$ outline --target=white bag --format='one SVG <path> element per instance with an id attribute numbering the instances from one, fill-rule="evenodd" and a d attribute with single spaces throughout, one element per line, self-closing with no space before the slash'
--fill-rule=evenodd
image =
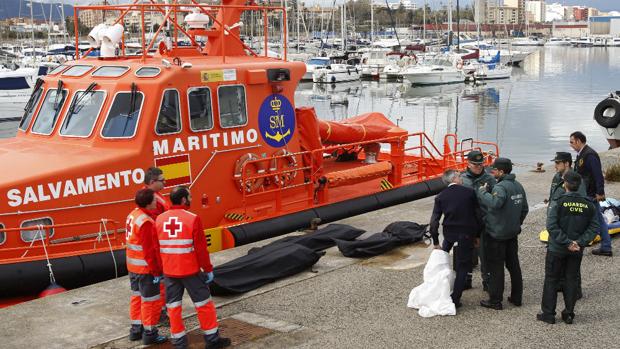
<path id="1" fill-rule="evenodd" d="M 432 317 L 438 315 L 456 315 L 456 308 L 450 296 L 453 288 L 455 277 L 455 273 L 450 266 L 450 256 L 446 251 L 434 249 L 432 252 L 424 269 L 424 282 L 419 286 L 414 288 L 409 295 L 408 307 L 412 308 L 419 309 L 419 315 L 423 317 Z"/>

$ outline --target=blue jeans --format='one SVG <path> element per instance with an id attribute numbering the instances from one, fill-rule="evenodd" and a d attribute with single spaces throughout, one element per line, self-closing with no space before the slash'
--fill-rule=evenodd
<path id="1" fill-rule="evenodd" d="M 593 199 L 596 209 L 598 213 L 599 222 L 600 226 L 599 235 L 601 237 L 600 248 L 601 251 L 611 251 L 612 249 L 611 244 L 611 240 L 608 229 L 608 225 L 603 215 L 600 207 L 600 203 L 595 199 Z"/>

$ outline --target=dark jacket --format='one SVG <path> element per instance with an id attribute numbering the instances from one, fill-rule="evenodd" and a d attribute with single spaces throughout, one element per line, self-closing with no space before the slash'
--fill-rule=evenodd
<path id="1" fill-rule="evenodd" d="M 473 236 L 477 234 L 480 230 L 481 221 L 479 211 L 479 207 L 474 190 L 463 186 L 454 184 L 446 188 L 435 197 L 435 202 L 430 224 L 430 231 L 435 245 L 439 243 L 438 233 L 439 222 L 443 214 L 444 218 L 442 223 L 444 236 L 449 235 L 456 236 L 460 233 L 469 233 Z"/>
<path id="2" fill-rule="evenodd" d="M 550 189 L 549 200 L 549 206 L 551 206 L 551 203 L 558 200 L 560 197 L 566 193 L 565 189 L 563 187 L 564 181 L 560 173 L 556 173 L 553 178 Z M 582 180 L 580 185 L 578 189 L 578 193 L 585 197 L 587 195 L 586 191 L 585 182 Z"/>
<path id="3" fill-rule="evenodd" d="M 568 247 L 571 241 L 575 241 L 583 248 L 587 246 L 595 237 L 599 229 L 599 223 L 595 205 L 587 198 L 576 192 L 568 192 L 563 195 L 556 201 L 552 203 L 548 211 L 547 224 L 547 229 L 549 233 L 548 246 L 549 251 L 561 254 L 570 254 Z"/>
<path id="4" fill-rule="evenodd" d="M 496 179 L 490 174 L 485 171 L 483 171 L 480 175 L 476 175 L 468 169 L 461 173 L 461 177 L 463 181 L 463 186 L 476 190 L 482 185 L 487 184 L 489 190 L 492 190 L 493 186 L 497 183 Z"/>
<path id="5" fill-rule="evenodd" d="M 501 177 L 490 193 L 483 188 L 479 188 L 477 192 L 478 197 L 481 206 L 486 208 L 487 212 L 484 218 L 486 232 L 492 237 L 499 240 L 507 240 L 516 237 L 521 231 L 521 225 L 528 213 L 529 209 L 525 192 L 521 184 L 517 182 L 515 174 L 508 174 Z"/>
<path id="6" fill-rule="evenodd" d="M 596 194 L 604 195 L 604 180 L 600 158 L 597 152 L 587 145 L 586 144 L 576 158 L 574 166 L 574 170 L 582 176 L 583 182 L 585 182 L 586 190 L 588 197 L 594 198 Z"/>

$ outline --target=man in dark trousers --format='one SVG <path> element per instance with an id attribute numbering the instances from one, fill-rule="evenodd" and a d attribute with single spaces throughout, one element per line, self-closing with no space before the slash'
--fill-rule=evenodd
<path id="1" fill-rule="evenodd" d="M 566 193 L 560 196 L 557 200 L 550 203 L 547 220 L 547 228 L 549 236 L 545 266 L 545 275 L 541 308 L 542 312 L 537 315 L 537 319 L 551 324 L 555 323 L 555 313 L 557 298 L 556 290 L 561 280 L 564 284 L 563 289 L 565 308 L 562 312 L 562 318 L 565 323 L 572 324 L 574 316 L 574 307 L 576 302 L 579 285 L 579 272 L 584 249 L 596 235 L 599 227 L 597 214 L 595 205 L 588 199 L 581 194 L 577 192 L 581 182 L 581 178 L 576 172 L 569 170 L 563 176 L 563 183 Z"/>
<path id="2" fill-rule="evenodd" d="M 581 131 L 575 131 L 570 136 L 570 145 L 578 154 L 575 161 L 574 170 L 581 175 L 586 187 L 587 196 L 592 200 L 597 210 L 600 228 L 599 233 L 601 240 L 600 248 L 592 250 L 593 255 L 612 256 L 612 252 L 611 239 L 608 230 L 608 226 L 606 221 L 601 212 L 599 202 L 605 200 L 604 184 L 604 180 L 600 158 L 597 152 L 586 144 L 586 137 Z"/>
<path id="3" fill-rule="evenodd" d="M 213 302 L 208 284 L 214 280 L 213 267 L 211 263 L 204 231 L 200 217 L 188 211 L 191 204 L 191 195 L 188 187 L 180 186 L 171 190 L 170 199 L 173 206 L 167 211 L 159 215 L 156 220 L 157 242 L 160 251 L 166 289 L 166 304 L 170 321 L 170 332 L 171 342 L 174 348 L 188 348 L 188 339 L 182 317 L 182 300 L 184 291 L 187 290 L 196 310 L 198 321 L 206 343 L 206 349 L 224 348 L 230 345 L 231 339 L 220 337 L 215 306 Z"/>
<path id="4" fill-rule="evenodd" d="M 475 190 L 481 186 L 486 184 L 487 190 L 491 191 L 496 183 L 496 179 L 490 174 L 485 171 L 484 164 L 484 158 L 483 153 L 477 150 L 473 150 L 468 153 L 467 157 L 468 161 L 467 168 L 461 175 L 464 186 Z M 488 281 L 489 277 L 484 258 L 484 251 L 485 237 L 486 233 L 484 228 L 484 224 L 482 224 L 479 234 L 481 247 L 474 248 L 473 259 L 475 263 L 479 255 L 480 258 L 480 268 L 483 287 L 483 291 L 488 291 Z M 465 289 L 471 288 L 472 284 L 471 274 L 469 274 Z M 486 213 L 485 207 L 480 207 L 480 211 L 483 218 Z"/>
<path id="5" fill-rule="evenodd" d="M 459 172 L 455 170 L 447 170 L 442 177 L 443 181 L 449 186 L 436 196 L 430 224 L 430 230 L 435 248 L 449 252 L 454 245 L 458 245 L 458 253 L 455 260 L 456 277 L 451 298 L 457 308 L 461 306 L 460 300 L 466 283 L 467 276 L 472 270 L 472 252 L 474 245 L 478 244 L 476 235 L 480 230 L 480 223 L 478 205 L 474 190 L 463 186 Z M 442 216 L 444 217 L 442 224 L 444 238 L 442 246 L 439 245 L 438 232 L 439 222 Z"/>
<path id="6" fill-rule="evenodd" d="M 509 158 L 499 158 L 495 160 L 491 170 L 498 182 L 490 193 L 485 186 L 481 186 L 477 192 L 480 203 L 487 211 L 484 218 L 488 241 L 485 244 L 485 257 L 490 275 L 489 284 L 489 299 L 479 302 L 484 307 L 499 310 L 503 309 L 504 275 L 504 264 L 510 273 L 511 285 L 511 294 L 508 298 L 509 302 L 516 306 L 521 306 L 522 302 L 523 283 L 518 254 L 518 235 L 521 231 L 521 226 L 529 210 L 525 191 L 512 172 L 512 164 Z"/>

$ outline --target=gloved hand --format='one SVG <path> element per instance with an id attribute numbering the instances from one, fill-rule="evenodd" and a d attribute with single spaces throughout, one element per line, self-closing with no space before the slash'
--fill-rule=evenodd
<path id="1" fill-rule="evenodd" d="M 159 284 L 160 282 L 163 278 L 163 276 L 155 276 L 153 279 L 153 284 Z"/>
<path id="2" fill-rule="evenodd" d="M 211 283 L 214 279 L 214 273 L 212 272 L 208 272 L 207 274 L 207 278 L 206 282 L 207 284 Z"/>

